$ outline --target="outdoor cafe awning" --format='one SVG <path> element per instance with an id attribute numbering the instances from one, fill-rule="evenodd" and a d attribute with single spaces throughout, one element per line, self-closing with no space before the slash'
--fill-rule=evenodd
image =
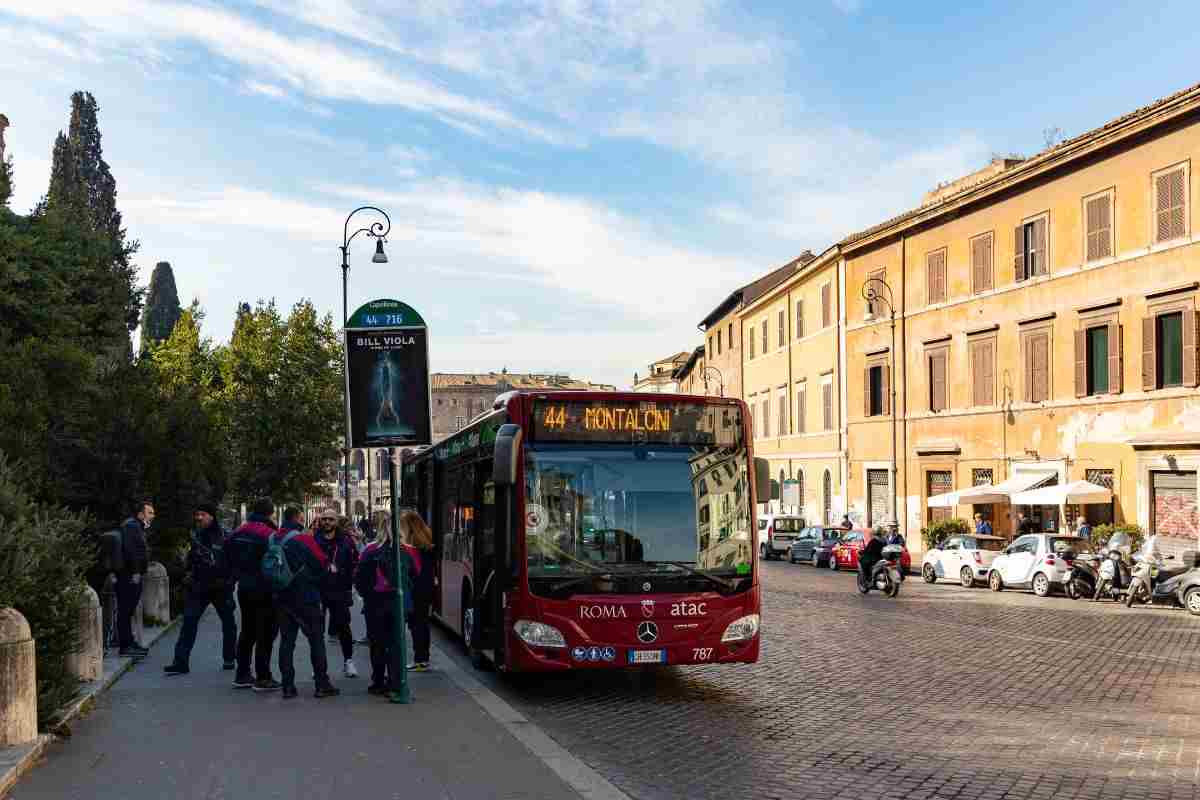
<path id="1" fill-rule="evenodd" d="M 1112 499 L 1112 491 L 1102 486 L 1081 480 L 1064 485 L 1049 486 L 1019 493 L 1013 496 L 1011 502 L 1015 505 L 1065 505 L 1109 503 Z"/>
<path id="2" fill-rule="evenodd" d="M 1025 492 L 1055 476 L 1056 472 L 1031 472 L 1019 474 L 995 485 L 987 484 L 928 497 L 928 507 L 953 507 L 959 505 L 989 504 L 1010 502 L 1017 503 L 1013 496 Z"/>

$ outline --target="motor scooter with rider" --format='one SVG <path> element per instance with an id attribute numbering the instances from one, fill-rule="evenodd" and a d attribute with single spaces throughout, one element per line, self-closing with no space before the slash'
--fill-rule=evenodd
<path id="1" fill-rule="evenodd" d="M 857 581 L 858 590 L 865 595 L 873 588 L 880 590 L 887 596 L 894 598 L 899 594 L 902 578 L 899 569 L 903 545 L 899 544 L 885 544 L 885 534 L 880 530 L 876 530 L 860 552 L 858 560 Z"/>

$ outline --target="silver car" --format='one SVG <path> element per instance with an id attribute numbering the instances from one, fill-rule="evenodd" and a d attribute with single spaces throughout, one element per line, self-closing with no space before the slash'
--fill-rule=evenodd
<path id="1" fill-rule="evenodd" d="M 1000 555 L 995 558 L 988 573 L 988 585 L 994 592 L 1007 588 L 1031 588 L 1038 597 L 1046 597 L 1054 587 L 1062 587 L 1071 570 L 1073 555 L 1090 552 L 1091 546 L 1087 539 L 1059 534 L 1038 533 L 1020 536 Z"/>

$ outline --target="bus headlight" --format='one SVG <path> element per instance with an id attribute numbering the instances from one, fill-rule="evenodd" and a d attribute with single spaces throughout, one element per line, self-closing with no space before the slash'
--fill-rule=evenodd
<path id="1" fill-rule="evenodd" d="M 759 633 L 760 619 L 759 614 L 751 614 L 738 619 L 728 625 L 722 637 L 722 643 L 740 642 L 750 640 Z"/>
<path id="2" fill-rule="evenodd" d="M 518 620 L 514 625 L 514 631 L 520 639 L 531 646 L 551 648 L 563 648 L 567 646 L 565 638 L 560 630 L 550 625 L 540 622 L 525 620 Z"/>

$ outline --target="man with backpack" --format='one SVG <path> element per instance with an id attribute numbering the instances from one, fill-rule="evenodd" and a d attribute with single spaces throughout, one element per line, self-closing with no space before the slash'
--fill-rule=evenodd
<path id="1" fill-rule="evenodd" d="M 323 632 L 323 611 L 321 603 L 322 582 L 331 565 L 327 556 L 312 534 L 304 530 L 297 513 L 285 522 L 284 527 L 273 536 L 262 566 L 263 575 L 274 591 L 280 637 L 279 663 L 284 699 L 294 699 L 298 694 L 295 683 L 294 649 L 298 633 L 302 631 L 309 645 L 317 699 L 340 694 L 330 681 Z"/>
<path id="2" fill-rule="evenodd" d="M 176 645 L 173 661 L 163 669 L 169 675 L 180 675 L 189 673 L 189 658 L 195 642 L 200 619 L 210 604 L 215 608 L 222 624 L 222 642 L 223 668 L 228 671 L 234 669 L 237 628 L 234 616 L 233 590 L 229 563 L 224 551 L 226 534 L 217 521 L 217 510 L 214 504 L 200 503 L 194 513 L 195 528 L 191 536 L 191 548 L 188 555 L 188 572 L 184 579 L 187 587 L 182 626 Z"/>
<path id="3" fill-rule="evenodd" d="M 271 657 L 274 640 L 277 633 L 277 621 L 272 589 L 263 574 L 263 562 L 271 536 L 276 530 L 274 519 L 274 504 L 270 498 L 262 498 L 254 502 L 247 521 L 230 536 L 225 546 L 225 552 L 229 560 L 233 578 L 237 583 L 237 597 L 241 615 L 241 630 L 236 649 L 237 672 L 233 684 L 234 689 L 252 688 L 256 691 L 273 691 L 280 688 L 280 684 L 273 679 L 271 671 Z M 250 670 L 252 653 L 254 657 L 254 676 Z"/>
<path id="4" fill-rule="evenodd" d="M 353 604 L 353 577 L 359 558 L 357 545 L 347 531 L 339 527 L 337 514 L 330 509 L 324 509 L 319 516 L 319 531 L 314 538 L 329 562 L 329 568 L 323 576 L 321 589 L 322 621 L 328 616 L 328 632 L 339 640 L 344 661 L 344 675 L 348 678 L 359 677 L 353 657 L 354 642 L 351 630 L 351 608 Z M 300 516 L 300 511 L 295 509 L 296 516 Z"/>
<path id="5" fill-rule="evenodd" d="M 149 501 L 138 501 L 133 508 L 133 515 L 123 523 L 121 532 L 122 568 L 116 571 L 117 622 L 119 654 L 141 660 L 149 651 L 133 638 L 132 617 L 140 600 L 143 587 L 143 579 L 148 567 L 148 550 L 145 533 L 152 523 L 155 516 L 155 509 Z"/>

